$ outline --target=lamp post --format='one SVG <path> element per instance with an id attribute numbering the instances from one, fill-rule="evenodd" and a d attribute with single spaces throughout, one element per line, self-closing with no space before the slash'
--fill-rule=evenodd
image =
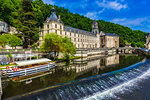
<path id="1" fill-rule="evenodd" d="M 28 39 L 29 41 L 29 49 L 30 47 L 30 38 Z"/>
<path id="2" fill-rule="evenodd" d="M 27 40 L 29 40 L 29 44 L 30 54 L 30 61 L 31 59 L 31 53 L 30 42 L 30 38 Z"/>

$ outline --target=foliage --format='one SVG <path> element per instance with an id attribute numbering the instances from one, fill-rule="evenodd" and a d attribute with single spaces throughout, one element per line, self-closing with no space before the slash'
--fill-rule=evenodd
<path id="1" fill-rule="evenodd" d="M 11 51 L 9 54 L 8 52 L 8 57 L 11 58 L 12 56 Z"/>
<path id="2" fill-rule="evenodd" d="M 0 46 L 2 46 L 4 48 L 7 43 L 7 39 L 4 35 L 0 35 Z"/>
<path id="3" fill-rule="evenodd" d="M 68 37 L 64 37 L 62 41 L 63 41 L 63 51 L 64 53 L 73 55 L 76 54 L 76 48 L 69 38 Z"/>
<path id="4" fill-rule="evenodd" d="M 125 42 L 120 36 L 119 41 L 119 45 L 120 47 L 124 47 L 125 46 Z"/>
<path id="5" fill-rule="evenodd" d="M 12 34 L 8 41 L 8 43 L 11 47 L 15 47 L 16 49 L 16 46 L 21 46 L 22 44 L 22 43 L 21 39 L 13 35 Z"/>
<path id="6" fill-rule="evenodd" d="M 29 43 L 28 38 L 31 38 L 31 44 L 39 39 L 37 28 L 42 27 L 43 27 L 43 24 L 47 17 L 49 17 L 51 13 L 50 12 L 52 8 L 52 5 L 44 4 L 45 3 L 41 0 L 0 0 L 0 20 L 2 20 L 15 27 L 24 34 L 23 35 L 23 36 L 25 39 L 23 44 L 27 46 Z M 109 33 L 115 33 L 121 37 L 121 46 L 124 46 L 124 42 L 126 43 L 138 45 L 143 47 L 146 40 L 145 38 L 146 34 L 147 33 L 137 30 L 134 31 L 127 27 L 102 20 L 98 20 L 99 28 L 100 31 L 102 29 L 101 26 L 103 27 L 103 31 Z M 82 15 L 76 14 L 71 13 L 69 10 L 62 7 L 59 7 L 55 6 L 56 12 L 56 14 L 61 16 L 61 19 L 64 24 L 64 25 L 69 26 L 76 28 L 83 29 L 81 30 L 91 31 L 92 29 L 92 22 L 94 21 Z"/>
<path id="7" fill-rule="evenodd" d="M 35 43 L 33 43 L 32 46 L 32 48 L 36 49 L 38 45 Z"/>
<path id="8" fill-rule="evenodd" d="M 71 58 L 69 54 L 67 52 L 64 56 L 64 60 L 67 62 L 69 62 Z"/>
<path id="9" fill-rule="evenodd" d="M 56 52 L 58 56 L 59 51 L 60 52 L 62 52 L 62 38 L 58 35 L 54 33 L 50 33 L 52 34 L 46 34 L 45 38 L 44 36 L 44 41 L 41 48 L 46 51 L 49 52 L 54 52 L 56 56 Z"/>
<path id="10" fill-rule="evenodd" d="M 76 51 L 75 47 L 69 38 L 65 37 L 64 38 L 54 33 L 49 33 L 51 34 L 46 34 L 45 38 L 44 36 L 44 41 L 41 47 L 41 49 L 46 51 L 47 52 L 54 52 L 56 57 L 57 56 L 58 56 L 60 52 L 66 54 L 71 54 L 72 55 L 76 53 Z"/>
<path id="11" fill-rule="evenodd" d="M 36 17 L 33 9 L 32 4 L 30 0 L 22 0 L 20 4 L 20 8 L 18 10 L 18 14 L 20 15 L 16 16 L 19 18 L 17 18 L 15 23 L 16 23 L 17 30 L 21 32 L 22 32 L 22 36 L 24 39 L 23 45 L 25 49 L 26 48 L 27 48 L 29 44 L 31 44 L 35 41 L 34 38 L 35 34 L 37 31 L 36 23 L 35 19 Z"/>
<path id="12" fill-rule="evenodd" d="M 136 47 L 136 45 L 134 41 L 131 45 L 132 47 Z"/>
<path id="13" fill-rule="evenodd" d="M 3 47 L 5 47 L 6 43 L 7 44 L 12 47 L 21 46 L 22 44 L 22 43 L 21 39 L 14 35 L 8 34 L 2 34 L 4 35 L 0 35 L 0 45 Z"/>

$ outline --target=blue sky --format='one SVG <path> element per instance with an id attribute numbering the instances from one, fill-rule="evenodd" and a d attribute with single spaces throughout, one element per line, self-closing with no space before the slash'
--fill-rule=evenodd
<path id="1" fill-rule="evenodd" d="M 134 30 L 141 30 L 145 32 L 150 32 L 150 0 L 42 0 L 46 3 L 50 4 L 55 5 L 69 9 L 72 13 L 77 13 L 85 16 L 92 19 L 103 20 L 119 24 L 129 27 Z"/>

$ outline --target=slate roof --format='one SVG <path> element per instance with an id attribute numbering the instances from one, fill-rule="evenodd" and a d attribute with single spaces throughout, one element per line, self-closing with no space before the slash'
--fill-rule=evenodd
<path id="1" fill-rule="evenodd" d="M 117 36 L 119 35 L 108 33 L 105 34 L 108 36 Z"/>
<path id="2" fill-rule="evenodd" d="M 63 24 L 61 20 L 59 20 L 55 12 L 55 8 L 53 7 L 51 11 L 51 15 L 50 16 L 46 22 L 51 22 L 52 21 L 57 22 Z"/>
<path id="3" fill-rule="evenodd" d="M 92 24 L 93 24 L 97 23 L 98 25 L 97 21 L 95 19 Z"/>
<path id="4" fill-rule="evenodd" d="M 66 26 L 64 26 L 64 31 L 66 31 L 70 32 L 71 29 L 71 32 L 76 32 L 76 33 L 89 35 L 96 36 L 91 32 L 90 32 L 78 29 Z"/>
<path id="5" fill-rule="evenodd" d="M 148 34 L 145 36 L 149 36 L 150 34 L 150 33 L 146 33 Z"/>

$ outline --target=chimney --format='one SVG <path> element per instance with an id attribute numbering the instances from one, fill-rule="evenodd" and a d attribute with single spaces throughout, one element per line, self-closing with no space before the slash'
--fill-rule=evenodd
<path id="1" fill-rule="evenodd" d="M 60 14 L 58 17 L 59 21 L 60 19 Z"/>

